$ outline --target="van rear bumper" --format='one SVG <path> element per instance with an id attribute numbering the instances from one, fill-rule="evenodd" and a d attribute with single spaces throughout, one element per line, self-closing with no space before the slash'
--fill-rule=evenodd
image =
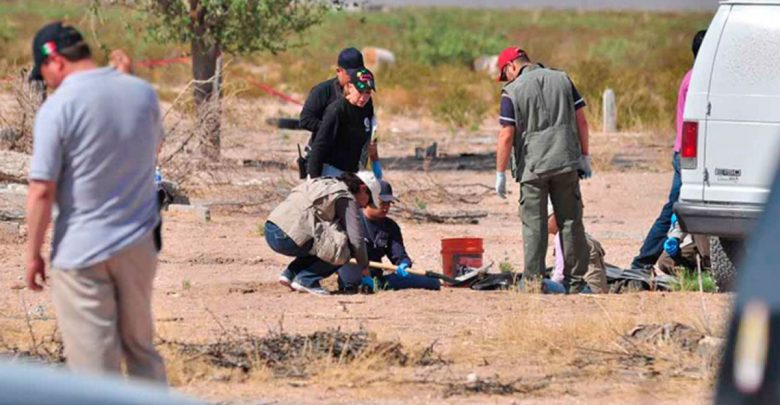
<path id="1" fill-rule="evenodd" d="M 763 206 L 755 205 L 730 205 L 684 202 L 677 202 L 673 209 L 677 216 L 683 231 L 690 233 L 737 239 L 743 239 L 749 234 L 763 210 Z"/>

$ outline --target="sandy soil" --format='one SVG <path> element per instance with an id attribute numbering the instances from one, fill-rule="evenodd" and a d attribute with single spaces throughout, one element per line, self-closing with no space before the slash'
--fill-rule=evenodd
<path id="1" fill-rule="evenodd" d="M 220 371 L 212 368 L 196 373 L 181 366 L 181 359 L 168 357 L 172 382 L 180 391 L 211 400 L 241 403 L 500 403 L 703 403 L 711 397 L 714 369 L 701 357 L 678 354 L 673 347 L 650 348 L 653 361 L 637 362 L 635 354 L 621 347 L 621 336 L 640 323 L 677 321 L 717 335 L 722 333 L 730 302 L 728 294 L 638 293 L 610 296 L 575 296 L 557 297 L 501 292 L 476 292 L 465 290 L 382 292 L 372 296 L 317 297 L 289 292 L 274 281 L 288 260 L 270 251 L 257 229 L 278 198 L 273 195 L 295 179 L 295 172 L 286 164 L 293 159 L 296 142 L 304 142 L 307 134 L 273 130 L 261 125 L 256 128 L 230 128 L 225 141 L 225 163 L 218 180 L 207 186 L 190 186 L 197 203 L 254 202 L 258 204 L 212 204 L 209 223 L 188 212 L 166 212 L 164 225 L 165 247 L 161 257 L 154 299 L 159 336 L 168 339 L 195 342 L 213 341 L 224 328 L 240 327 L 259 336 L 282 327 L 286 332 L 308 333 L 329 328 L 373 331 L 381 340 L 396 340 L 415 350 L 435 343 L 435 350 L 451 363 L 445 366 L 411 367 L 372 365 L 320 365 L 308 379 L 277 379 L 261 371 L 248 376 L 219 377 Z M 440 239 L 447 237 L 470 236 L 485 238 L 485 260 L 510 263 L 520 270 L 523 256 L 516 187 L 505 201 L 488 192 L 494 178 L 490 163 L 495 128 L 488 122 L 479 133 L 452 133 L 422 119 L 406 118 L 387 123 L 380 152 L 388 161 L 386 174 L 408 206 L 425 204 L 429 210 L 484 210 L 490 214 L 477 225 L 437 225 L 399 220 L 416 269 L 441 270 Z M 609 263 L 627 266 L 664 201 L 671 180 L 666 145 L 654 145 L 646 134 L 593 135 L 592 146 L 601 170 L 592 180 L 583 182 L 586 229 L 604 244 Z M 6 232 L 0 240 L 0 315 L 0 329 L 5 337 L 21 335 L 20 342 L 26 342 L 23 309 L 36 312 L 32 322 L 37 330 L 51 329 L 54 315 L 48 292 L 39 295 L 19 288 L 23 271 L 23 238 Z M 453 158 L 464 152 L 474 153 L 481 170 L 422 170 L 422 165 L 408 158 L 416 146 L 426 146 L 436 140 L 440 151 Z M 528 385 L 526 391 L 509 395 L 444 395 L 449 384 L 462 385 L 470 373 L 508 383 L 516 380 Z M 452 195 L 468 196 L 474 204 L 452 201 L 433 189 L 431 184 L 445 185 Z M 259 168 L 240 166 L 240 159 L 253 159 L 268 163 Z M 284 113 L 279 106 L 265 110 Z"/>

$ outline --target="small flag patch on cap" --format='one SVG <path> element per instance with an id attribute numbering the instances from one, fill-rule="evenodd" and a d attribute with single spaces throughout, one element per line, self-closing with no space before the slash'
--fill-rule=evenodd
<path id="1" fill-rule="evenodd" d="M 42 45 L 41 50 L 42 54 L 45 56 L 49 56 L 55 53 L 56 53 L 56 45 L 54 41 L 49 41 Z"/>

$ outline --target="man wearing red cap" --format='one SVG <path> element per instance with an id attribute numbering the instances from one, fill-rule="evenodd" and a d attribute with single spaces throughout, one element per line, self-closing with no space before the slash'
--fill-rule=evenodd
<path id="1" fill-rule="evenodd" d="M 588 146 L 588 127 L 582 107 L 586 105 L 566 73 L 546 68 L 540 64 L 532 63 L 526 52 L 516 47 L 510 47 L 502 51 L 498 59 L 499 81 L 509 82 L 503 87 L 501 101 L 501 125 L 497 147 L 497 171 L 496 192 L 504 199 L 506 192 L 506 171 L 511 156 L 513 176 L 520 183 L 525 265 L 524 278 L 526 283 L 540 283 L 544 271 L 547 246 L 547 198 L 552 201 L 562 241 L 564 261 L 564 286 L 578 292 L 585 284 L 583 279 L 588 267 L 588 249 L 582 219 L 584 213 L 578 180 L 591 177 L 592 172 Z"/>

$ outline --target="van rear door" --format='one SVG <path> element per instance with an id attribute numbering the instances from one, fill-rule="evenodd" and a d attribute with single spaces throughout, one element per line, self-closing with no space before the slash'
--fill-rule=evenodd
<path id="1" fill-rule="evenodd" d="M 688 89 L 684 111 L 684 121 L 695 128 L 696 135 L 692 143 L 693 149 L 686 160 L 686 153 L 681 153 L 681 170 L 682 186 L 680 190 L 680 201 L 701 202 L 704 198 L 704 179 L 703 152 L 706 139 L 706 122 L 708 109 L 711 75 L 719 40 L 731 10 L 731 5 L 721 5 L 708 28 L 703 42 L 694 63 L 691 80 Z"/>
<path id="2" fill-rule="evenodd" d="M 713 66 L 709 92 L 703 155 L 704 179 L 704 200 L 709 203 L 730 203 L 763 204 L 768 197 L 780 153 L 780 23 L 780 5 L 759 4 L 747 5 L 734 4 L 720 38 Z"/>

